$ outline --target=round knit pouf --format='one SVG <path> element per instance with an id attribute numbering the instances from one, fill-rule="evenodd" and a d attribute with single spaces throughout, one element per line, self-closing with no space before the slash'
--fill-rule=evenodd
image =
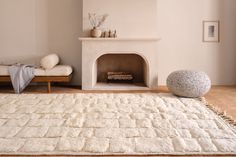
<path id="1" fill-rule="evenodd" d="M 211 86 L 211 81 L 207 74 L 205 72 L 197 71 L 184 70 L 180 71 L 177 71 L 170 74 L 167 79 L 167 86 L 170 91 L 174 94 L 178 96 L 184 97 L 195 98 L 201 97 L 203 96 L 210 90 Z"/>

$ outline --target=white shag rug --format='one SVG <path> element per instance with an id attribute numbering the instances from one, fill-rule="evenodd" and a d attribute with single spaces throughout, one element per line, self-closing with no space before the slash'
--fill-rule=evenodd
<path id="1" fill-rule="evenodd" d="M 169 94 L 161 94 L 147 93 L 145 94 L 44 94 L 26 94 L 18 95 L 0 94 L 0 154 L 37 155 L 120 155 L 147 155 L 151 154 L 160 155 L 168 154 L 173 155 L 200 155 L 209 154 L 213 155 L 220 154 L 236 154 L 236 133 L 235 129 L 229 125 L 209 109 L 200 100 L 196 99 L 178 98 Z"/>

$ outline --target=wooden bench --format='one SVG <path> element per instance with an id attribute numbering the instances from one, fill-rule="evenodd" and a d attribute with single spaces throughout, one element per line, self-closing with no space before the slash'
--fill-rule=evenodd
<path id="1" fill-rule="evenodd" d="M 47 83 L 48 94 L 49 93 L 51 93 L 51 83 L 56 82 L 70 82 L 71 78 L 72 78 L 72 74 L 68 76 L 38 76 L 34 77 L 34 79 L 30 82 L 41 83 Z M 10 76 L 0 76 L 0 82 L 11 82 Z"/>

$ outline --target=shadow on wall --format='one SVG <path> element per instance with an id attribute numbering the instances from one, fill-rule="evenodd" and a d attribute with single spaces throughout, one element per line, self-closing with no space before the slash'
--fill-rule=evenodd
<path id="1" fill-rule="evenodd" d="M 73 66 L 74 71 L 73 76 L 72 85 L 81 85 L 81 62 L 82 50 L 80 42 L 78 41 L 78 37 L 82 35 L 82 22 L 83 0 L 48 0 L 48 45 L 50 53 L 56 53 L 60 56 L 61 60 L 61 64 L 65 64 Z"/>
<path id="2" fill-rule="evenodd" d="M 236 38 L 236 30 L 235 32 L 236 24 L 235 14 L 236 6 L 236 1 L 234 0 L 225 0 L 223 1 L 219 1 L 219 7 L 220 5 L 219 11 L 220 15 L 220 44 L 219 42 L 220 48 L 220 53 L 218 59 L 218 78 L 219 80 L 223 80 L 229 85 L 236 85 L 236 61 L 235 63 L 236 57 L 236 42 L 235 44 Z M 225 77 L 227 76 L 233 76 L 231 77 Z M 234 83 L 234 84 L 231 83 L 235 82 Z"/>

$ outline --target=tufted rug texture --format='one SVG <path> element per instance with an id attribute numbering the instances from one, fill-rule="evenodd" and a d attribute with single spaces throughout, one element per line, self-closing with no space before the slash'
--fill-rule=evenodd
<path id="1" fill-rule="evenodd" d="M 140 94 L 24 94 L 20 95 L 8 94 L 0 94 L 0 154 L 15 155 L 97 155 L 166 155 L 201 155 L 236 154 L 236 130 L 213 112 L 207 108 L 205 104 L 198 99 L 180 98 L 167 94 L 144 93 Z"/>

